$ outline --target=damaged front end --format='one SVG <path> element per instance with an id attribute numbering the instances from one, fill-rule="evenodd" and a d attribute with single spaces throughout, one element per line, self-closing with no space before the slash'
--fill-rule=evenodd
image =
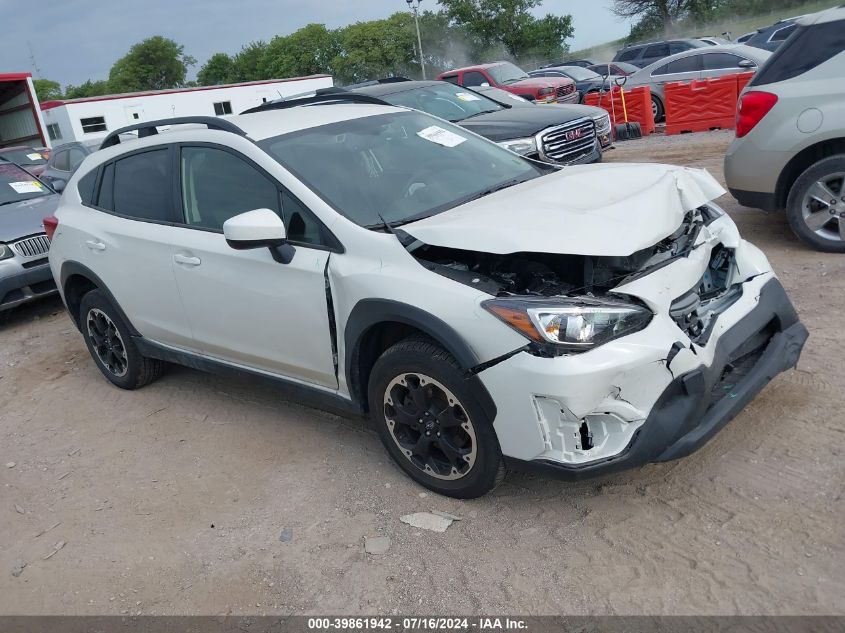
<path id="1" fill-rule="evenodd" d="M 653 309 L 637 297 L 615 290 L 683 257 L 702 244 L 700 232 L 722 214 L 717 208 L 705 205 L 687 213 L 678 229 L 658 243 L 627 256 L 600 256 L 526 252 L 507 254 L 488 253 L 414 243 L 408 246 L 415 258 L 427 269 L 493 296 L 482 303 L 483 307 L 529 340 L 526 349 L 535 355 L 553 356 L 583 352 L 646 327 L 653 317 Z M 680 328 L 694 341 L 704 339 L 719 312 L 729 307 L 741 292 L 741 284 L 731 285 L 734 250 L 720 245 L 712 251 L 710 265 L 694 286 L 671 305 L 670 313 Z"/>

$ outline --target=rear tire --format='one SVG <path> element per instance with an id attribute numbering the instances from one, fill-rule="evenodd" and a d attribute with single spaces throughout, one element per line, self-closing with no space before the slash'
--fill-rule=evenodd
<path id="1" fill-rule="evenodd" d="M 161 360 L 147 358 L 142 355 L 133 341 L 129 328 L 107 296 L 100 290 L 92 290 L 83 297 L 80 306 L 79 323 L 88 349 L 96 365 L 107 379 L 115 385 L 123 389 L 132 390 L 142 387 L 157 379 L 163 372 L 164 364 Z"/>
<path id="2" fill-rule="evenodd" d="M 840 154 L 818 161 L 803 172 L 792 185 L 787 199 L 786 212 L 788 222 L 794 233 L 806 244 L 817 250 L 828 252 L 845 252 L 845 155 Z"/>
<path id="3" fill-rule="evenodd" d="M 492 425 L 472 393 L 460 367 L 452 356 L 429 339 L 422 337 L 412 337 L 393 345 L 376 361 L 371 374 L 368 387 L 369 408 L 381 440 L 390 455 L 401 469 L 418 483 L 439 494 L 464 499 L 480 497 L 496 487 L 505 477 L 505 468 L 498 440 Z"/>
<path id="4" fill-rule="evenodd" d="M 664 105 L 658 96 L 651 94 L 652 109 L 655 123 L 663 120 L 665 115 Z"/>

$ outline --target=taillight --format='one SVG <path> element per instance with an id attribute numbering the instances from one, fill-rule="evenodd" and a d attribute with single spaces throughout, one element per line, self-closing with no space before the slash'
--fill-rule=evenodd
<path id="1" fill-rule="evenodd" d="M 43 218 L 43 226 L 45 230 L 48 240 L 52 241 L 54 234 L 58 227 L 59 220 L 53 215 Z"/>
<path id="2" fill-rule="evenodd" d="M 736 137 L 741 138 L 750 132 L 763 118 L 772 108 L 778 100 L 777 95 L 771 93 L 759 91 L 751 91 L 743 94 L 739 102 L 738 107 L 736 126 Z"/>

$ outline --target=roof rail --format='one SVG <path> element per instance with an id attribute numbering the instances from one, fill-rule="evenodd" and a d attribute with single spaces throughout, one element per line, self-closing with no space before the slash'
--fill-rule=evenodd
<path id="1" fill-rule="evenodd" d="M 157 127 L 187 124 L 204 124 L 210 129 L 230 132 L 242 136 L 246 136 L 245 132 L 235 124 L 225 119 L 209 116 L 187 116 L 142 122 L 114 130 L 106 136 L 101 145 L 100 150 L 120 144 L 120 135 L 128 132 L 137 131 L 139 139 L 158 134 Z"/>
<path id="2" fill-rule="evenodd" d="M 342 88 L 333 87 L 316 90 L 313 96 L 301 97 L 297 96 L 270 101 L 244 111 L 240 114 L 246 114 L 279 109 L 285 109 L 305 105 L 339 103 L 363 103 L 381 105 L 391 105 L 385 101 L 367 94 L 350 92 Z"/>

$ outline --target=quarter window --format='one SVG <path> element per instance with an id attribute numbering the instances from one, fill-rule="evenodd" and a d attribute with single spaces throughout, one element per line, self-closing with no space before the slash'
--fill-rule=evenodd
<path id="1" fill-rule="evenodd" d="M 113 209 L 116 213 L 138 219 L 161 222 L 174 222 L 170 160 L 170 151 L 165 148 L 132 155 L 114 162 L 114 178 Z"/>
<path id="2" fill-rule="evenodd" d="M 232 114 L 231 102 L 227 101 L 223 102 L 218 102 L 213 104 L 214 108 L 215 115 L 219 116 Z"/>
<path id="3" fill-rule="evenodd" d="M 444 76 L 442 79 L 447 82 L 451 83 L 455 85 L 458 85 L 458 75 L 450 75 L 448 76 Z"/>
<path id="4" fill-rule="evenodd" d="M 91 133 L 107 131 L 107 127 L 103 116 L 79 119 L 82 127 L 83 133 Z"/>
<path id="5" fill-rule="evenodd" d="M 96 183 L 97 170 L 96 169 L 83 176 L 79 181 L 77 187 L 81 199 L 83 204 L 89 205 L 93 203 L 95 182 Z"/>
<path id="6" fill-rule="evenodd" d="M 268 208 L 279 214 L 279 187 L 245 161 L 226 151 L 207 147 L 183 147 L 181 155 L 182 194 L 183 211 L 186 223 L 191 226 L 222 231 L 224 221 L 242 213 L 261 208 Z"/>

